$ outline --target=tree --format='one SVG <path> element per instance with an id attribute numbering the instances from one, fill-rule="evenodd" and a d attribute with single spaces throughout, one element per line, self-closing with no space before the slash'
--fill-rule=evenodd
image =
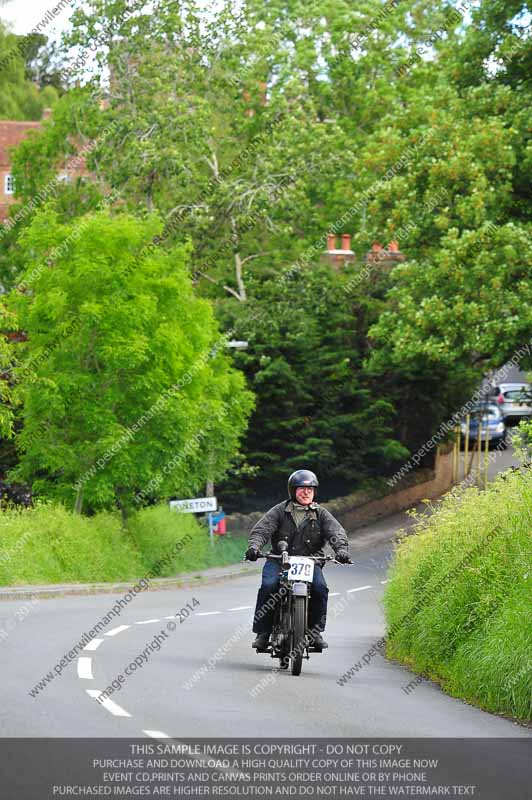
<path id="1" fill-rule="evenodd" d="M 408 454 L 394 435 L 394 409 L 380 387 L 363 368 L 368 321 L 378 314 L 378 301 L 368 297 L 364 284 L 355 291 L 349 283 L 356 274 L 356 269 L 338 275 L 327 266 L 314 264 L 297 272 L 286 271 L 276 283 L 268 281 L 260 288 L 251 283 L 254 301 L 246 305 L 231 300 L 224 303 L 224 323 L 233 325 L 236 338 L 249 340 L 249 348 L 235 355 L 237 365 L 242 367 L 256 396 L 256 407 L 243 443 L 243 451 L 251 465 L 259 467 L 257 479 L 245 485 L 255 488 L 282 481 L 290 470 L 310 464 L 329 489 L 340 481 L 343 486 L 360 485 L 371 476 L 380 475 Z"/>
<path id="2" fill-rule="evenodd" d="M 524 4 L 490 0 L 473 11 L 474 24 L 444 3 L 367 1 L 363 6 L 342 2 L 218 4 L 207 13 L 195 3 L 92 0 L 76 12 L 70 43 L 86 54 L 96 49 L 95 79 L 57 104 L 53 120 L 40 137 L 23 145 L 15 168 L 21 201 L 31 201 L 39 176 L 51 174 L 62 148 L 94 141 L 87 161 L 97 189 L 92 196 L 80 185 L 55 200 L 60 219 L 79 214 L 111 192 L 128 209 L 144 216 L 157 209 L 164 221 L 163 243 L 192 242 L 190 265 L 197 294 L 212 299 L 224 327 L 234 326 L 259 350 L 236 356 L 260 397 L 255 421 L 271 432 L 266 446 L 253 426 L 246 437 L 244 457 L 270 475 L 279 474 L 279 463 L 294 454 L 317 459 L 322 468 L 353 480 L 369 469 L 390 467 L 404 449 L 415 450 L 468 395 L 485 370 L 499 364 L 530 336 L 530 114 L 529 47 Z M 397 240 L 408 261 L 380 277 L 374 270 L 360 282 L 350 305 L 339 300 L 316 265 L 326 232 L 351 232 L 358 265 L 347 270 L 353 277 L 365 275 L 364 256 L 373 243 Z M 316 330 L 315 301 L 300 280 L 334 298 L 334 308 Z M 277 280 L 295 262 L 309 265 L 290 286 L 295 297 L 280 296 Z M 305 369 L 311 355 L 329 387 L 328 398 L 315 393 L 315 372 Z M 373 412 L 380 431 L 373 455 L 363 430 Z M 107 69 L 110 77 L 105 104 L 97 91 Z M 361 431 L 363 460 L 352 445 L 352 430 Z M 9 254 L 10 280 L 19 267 L 16 251 Z M 279 418 L 295 438 L 277 436 Z M 291 396 L 282 397 L 285 379 L 293 383 Z M 419 44 L 425 44 L 425 57 L 415 56 Z"/>
<path id="3" fill-rule="evenodd" d="M 86 11 L 76 11 L 70 43 L 85 52 L 95 47 L 100 69 L 109 69 L 111 76 L 107 103 L 95 121 L 78 114 L 75 121 L 88 138 L 112 124 L 113 132 L 92 152 L 90 163 L 112 191 L 117 191 L 130 209 L 157 210 L 163 215 L 171 239 L 189 236 L 194 243 L 193 270 L 204 294 L 215 296 L 226 293 L 245 301 L 247 277 L 297 253 L 322 224 L 319 196 L 330 193 L 336 175 L 350 171 L 348 141 L 334 120 L 323 121 L 297 76 L 277 89 L 270 84 L 275 71 L 275 40 L 255 55 L 256 31 L 248 33 L 239 11 L 229 4 L 208 16 L 195 3 L 158 0 L 147 14 L 144 3 L 91 1 Z"/>
<path id="4" fill-rule="evenodd" d="M 4 23 L 0 20 L 0 98 L 0 119 L 19 120 L 37 120 L 41 118 L 44 108 L 53 106 L 58 97 L 56 89 L 50 86 L 40 89 L 29 79 L 26 73 L 26 50 L 32 54 L 38 47 L 38 37 L 19 37 L 9 32 Z"/>
<path id="5" fill-rule="evenodd" d="M 71 225 L 61 225 L 52 211 L 39 213 L 20 239 L 27 265 L 24 286 L 10 298 L 28 339 L 17 346 L 15 401 L 21 404 L 24 427 L 18 437 L 21 459 L 13 477 L 31 482 L 36 496 L 54 497 L 88 510 L 118 506 L 125 515 L 133 505 L 135 493 L 142 492 L 155 473 L 163 476 L 156 490 L 150 489 L 150 496 L 158 498 L 197 490 L 207 477 L 219 477 L 227 467 L 237 447 L 253 402 L 240 374 L 231 368 L 208 301 L 194 297 L 186 268 L 188 249 L 182 246 L 166 251 L 145 246 L 161 229 L 161 222 L 153 217 L 142 222 L 128 215 L 110 216 L 107 211 L 85 216 Z M 208 463 L 204 435 L 215 440 L 214 458 Z"/>

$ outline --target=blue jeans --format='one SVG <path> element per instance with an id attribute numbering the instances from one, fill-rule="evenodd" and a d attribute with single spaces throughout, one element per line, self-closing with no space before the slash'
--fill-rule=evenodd
<path id="1" fill-rule="evenodd" d="M 275 606 L 270 602 L 271 609 L 266 605 L 268 600 L 280 589 L 280 567 L 275 561 L 267 559 L 264 565 L 262 575 L 262 583 L 258 593 L 253 624 L 253 630 L 256 634 L 265 633 L 271 634 L 274 618 Z M 323 631 L 325 628 L 328 597 L 329 590 L 324 578 L 321 566 L 315 565 L 311 590 L 308 618 L 308 627 Z"/>

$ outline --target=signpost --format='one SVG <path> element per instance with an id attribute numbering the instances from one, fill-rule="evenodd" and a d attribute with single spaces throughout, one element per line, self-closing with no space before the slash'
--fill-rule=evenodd
<path id="1" fill-rule="evenodd" d="M 217 498 L 213 496 L 208 497 L 180 500 L 174 500 L 170 501 L 170 506 L 171 510 L 175 510 L 183 513 L 203 513 L 216 511 L 217 507 Z M 212 514 L 208 513 L 209 534 L 211 545 L 214 545 Z"/>
<path id="2" fill-rule="evenodd" d="M 192 513 L 204 513 L 214 511 L 217 509 L 217 501 L 216 497 L 204 497 L 202 498 L 180 500 L 174 500 L 170 501 L 170 508 L 178 511 Z"/>
<path id="3" fill-rule="evenodd" d="M 219 512 L 213 513 L 209 513 L 209 530 L 218 535 L 226 535 L 226 525 L 225 512 L 220 508 Z"/>

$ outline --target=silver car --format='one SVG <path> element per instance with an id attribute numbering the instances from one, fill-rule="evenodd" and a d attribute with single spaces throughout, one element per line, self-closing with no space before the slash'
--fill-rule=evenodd
<path id="1" fill-rule="evenodd" d="M 462 419 L 460 426 L 463 439 L 468 435 L 471 442 L 477 443 L 480 432 L 481 441 L 485 441 L 487 437 L 489 442 L 497 445 L 505 442 L 506 426 L 504 422 L 503 416 L 499 408 L 496 404 L 487 402 L 476 403 L 471 410 L 469 416 L 469 426 L 466 418 Z"/>
<path id="2" fill-rule="evenodd" d="M 530 384 L 524 383 L 504 383 L 494 387 L 489 396 L 496 402 L 505 420 L 516 423 L 521 419 L 532 416 L 532 390 Z"/>

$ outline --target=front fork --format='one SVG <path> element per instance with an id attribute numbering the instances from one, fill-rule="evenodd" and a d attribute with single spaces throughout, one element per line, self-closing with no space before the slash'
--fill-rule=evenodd
<path id="1" fill-rule="evenodd" d="M 285 575 L 281 574 L 280 592 L 281 596 L 276 613 L 276 620 L 274 626 L 273 646 L 271 655 L 274 659 L 288 654 L 293 646 L 293 600 L 295 596 L 305 596 L 306 601 L 305 628 L 305 635 L 307 634 L 308 624 L 308 613 L 310 598 L 310 591 L 307 583 L 289 581 Z M 307 645 L 305 649 L 304 657 L 309 658 Z"/>

